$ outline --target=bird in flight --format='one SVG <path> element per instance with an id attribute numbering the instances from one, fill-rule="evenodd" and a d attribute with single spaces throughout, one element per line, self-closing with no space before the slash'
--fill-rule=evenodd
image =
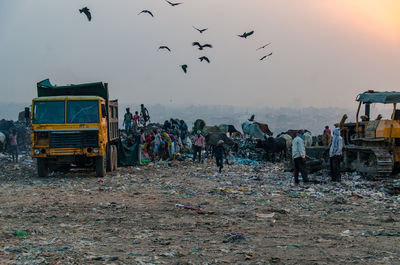
<path id="1" fill-rule="evenodd" d="M 192 46 L 198 46 L 200 51 L 201 50 L 202 50 L 207 47 L 210 48 L 212 48 L 212 45 L 210 44 L 206 44 L 202 45 L 198 42 L 194 42 L 193 41 Z"/>
<path id="2" fill-rule="evenodd" d="M 166 1 L 167 3 L 174 7 L 175 6 L 182 4 L 183 3 L 174 3 L 167 0 Z"/>
<path id="3" fill-rule="evenodd" d="M 202 62 L 204 60 L 209 63 L 210 63 L 210 61 L 206 56 L 202 56 L 202 57 L 197 58 L 201 60 L 199 61 Z"/>
<path id="4" fill-rule="evenodd" d="M 256 49 L 257 50 L 263 49 L 264 48 L 271 44 L 272 43 L 267 43 L 269 44 L 266 44 Z"/>
<path id="5" fill-rule="evenodd" d="M 146 13 L 152 16 L 153 17 L 154 17 L 151 11 L 147 10 L 143 10 L 137 15 L 140 15 L 142 13 Z"/>
<path id="6" fill-rule="evenodd" d="M 267 55 L 266 55 L 259 59 L 259 61 L 261 61 L 268 57 L 272 55 L 273 53 L 272 52 L 270 53 Z"/>
<path id="7" fill-rule="evenodd" d="M 91 14 L 89 9 L 87 8 L 89 7 L 85 7 L 81 9 L 79 9 L 79 10 L 80 13 L 84 13 L 89 21 L 91 21 Z"/>
<path id="8" fill-rule="evenodd" d="M 167 46 L 160 46 L 158 49 L 158 50 L 163 49 L 165 49 L 169 51 L 170 52 L 171 52 L 170 48 Z"/>
<path id="9" fill-rule="evenodd" d="M 202 33 L 208 29 L 208 28 L 203 29 L 199 29 L 193 26 L 193 28 L 200 32 L 201 33 Z"/>
<path id="10" fill-rule="evenodd" d="M 249 31 L 251 32 L 245 32 L 241 35 L 237 35 L 242 38 L 246 38 L 254 33 L 254 31 Z"/>
<path id="11" fill-rule="evenodd" d="M 185 64 L 181 65 L 180 66 L 185 74 L 187 73 L 187 67 L 189 67 Z"/>

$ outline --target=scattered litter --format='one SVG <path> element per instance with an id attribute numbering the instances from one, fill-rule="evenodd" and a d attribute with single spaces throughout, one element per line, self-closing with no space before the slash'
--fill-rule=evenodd
<path id="1" fill-rule="evenodd" d="M 223 242 L 224 243 L 233 243 L 241 241 L 247 238 L 246 237 L 244 234 L 242 234 L 233 232 L 227 235 L 225 235 Z"/>
<path id="2" fill-rule="evenodd" d="M 263 218 L 273 218 L 275 215 L 275 213 L 266 214 L 260 213 L 256 213 L 256 217 Z"/>
<path id="3" fill-rule="evenodd" d="M 399 257 L 392 248 L 400 246 L 396 241 L 400 235 L 398 214 L 400 195 L 395 193 L 400 178 L 371 181 L 365 179 L 356 173 L 342 173 L 342 183 L 332 183 L 327 171 L 310 174 L 311 183 L 294 186 L 292 172 L 285 172 L 284 164 L 264 162 L 259 158 L 260 150 L 252 150 L 250 145 L 244 157 L 235 153 L 235 164 L 225 165 L 220 175 L 214 163 L 192 163 L 190 154 L 183 154 L 185 161 L 156 161 L 143 166 L 121 167 L 100 179 L 92 172 L 77 169 L 69 172 L 55 172 L 52 178 L 37 178 L 35 162 L 24 152 L 17 167 L 10 163 L 8 156 L 0 156 L 0 217 L 2 221 L 0 236 L 4 242 L 1 256 L 10 264 L 86 264 L 90 263 L 113 264 L 158 264 L 180 259 L 183 264 L 189 260 L 194 264 L 211 263 L 224 263 L 229 264 L 250 262 L 255 264 L 284 263 L 289 259 L 299 263 L 312 264 L 317 260 L 322 263 L 330 263 L 332 255 L 345 262 L 363 262 L 366 258 L 353 254 L 368 252 L 368 263 L 382 263 L 382 252 L 389 253 L 385 262 L 395 264 Z M 304 256 L 302 249 L 314 249 L 316 243 L 322 252 Z M 370 247 L 378 241 L 380 246 L 376 249 Z"/>
<path id="4" fill-rule="evenodd" d="M 29 234 L 25 231 L 19 230 L 17 230 L 13 232 L 14 235 L 20 237 L 27 237 L 28 235 Z"/>
<path id="5" fill-rule="evenodd" d="M 346 230 L 342 232 L 341 235 L 342 237 L 347 236 L 348 236 L 352 233 L 351 232 L 350 230 Z"/>

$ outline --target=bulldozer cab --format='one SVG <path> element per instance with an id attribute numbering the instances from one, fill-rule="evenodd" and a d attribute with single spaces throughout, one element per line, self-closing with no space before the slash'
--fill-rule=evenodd
<path id="1" fill-rule="evenodd" d="M 387 142 L 391 142 L 393 138 L 400 138 L 400 109 L 397 109 L 397 103 L 400 103 L 400 92 L 382 92 L 368 91 L 358 95 L 357 100 L 359 104 L 356 117 L 356 125 L 354 139 L 376 139 L 377 141 L 382 140 Z M 371 119 L 370 108 L 371 105 L 376 103 L 387 104 L 392 104 L 393 107 L 390 119 L 382 119 L 381 114 L 375 119 Z M 360 116 L 360 110 L 362 105 L 366 106 L 364 115 Z"/>

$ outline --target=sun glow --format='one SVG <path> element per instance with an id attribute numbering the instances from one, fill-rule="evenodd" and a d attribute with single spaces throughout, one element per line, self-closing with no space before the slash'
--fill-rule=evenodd
<path id="1" fill-rule="evenodd" d="M 364 30 L 385 36 L 392 39 L 400 39 L 400 0 L 340 0 L 335 2 L 336 10 L 350 19 L 352 24 L 363 28 Z"/>

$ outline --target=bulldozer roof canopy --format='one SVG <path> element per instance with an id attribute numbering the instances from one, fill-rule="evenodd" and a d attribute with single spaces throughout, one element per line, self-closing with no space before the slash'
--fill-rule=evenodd
<path id="1" fill-rule="evenodd" d="M 382 103 L 386 104 L 393 103 L 400 103 L 400 92 L 397 92 L 393 91 L 391 92 L 366 92 L 358 95 L 357 99 L 356 100 L 360 102 L 367 103 Z"/>
<path id="2" fill-rule="evenodd" d="M 61 96 L 97 96 L 101 97 L 106 100 L 108 100 L 108 87 L 107 83 L 100 82 L 81 84 L 62 86 L 54 86 L 50 83 L 49 79 L 46 79 L 37 83 L 37 87 L 38 97 Z"/>

